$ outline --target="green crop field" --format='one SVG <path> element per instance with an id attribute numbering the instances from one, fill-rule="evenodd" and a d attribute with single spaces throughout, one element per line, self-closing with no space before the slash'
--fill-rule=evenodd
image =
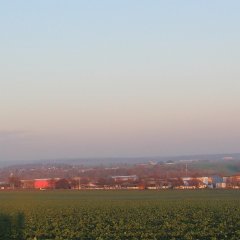
<path id="1" fill-rule="evenodd" d="M 0 192 L 0 239 L 9 240 L 14 239 L 18 240 L 25 239 L 65 239 L 63 240 L 92 239 L 162 239 L 166 240 L 175 239 L 193 239 L 212 240 L 217 239 L 240 240 L 240 191 L 234 190 L 219 190 L 155 191 L 104 191 L 44 191 Z"/>

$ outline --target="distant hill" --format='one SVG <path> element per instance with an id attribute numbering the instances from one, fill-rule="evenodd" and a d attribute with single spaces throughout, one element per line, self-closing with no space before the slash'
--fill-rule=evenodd
<path id="1" fill-rule="evenodd" d="M 192 163 L 191 167 L 200 171 L 205 171 L 221 173 L 227 175 L 233 175 L 239 173 L 240 173 L 240 160 L 234 159 L 232 160 L 218 160 L 220 161 L 212 160 L 205 160 L 199 161 Z"/>
<path id="2" fill-rule="evenodd" d="M 89 158 L 71 158 L 57 159 L 53 159 L 34 161 L 24 161 L 19 164 L 19 162 L 15 161 L 8 162 L 4 161 L 0 162 L 0 167 L 4 167 L 16 165 L 35 164 L 63 164 L 72 165 L 95 166 L 112 166 L 128 164 L 130 165 L 142 163 L 146 163 L 152 161 L 159 163 L 163 162 L 162 163 L 170 161 L 170 162 L 187 161 L 199 161 L 198 166 L 202 168 L 214 166 L 216 165 L 212 163 L 200 163 L 201 161 L 205 161 L 209 160 L 213 161 L 217 161 L 216 164 L 223 160 L 227 163 L 224 164 L 229 166 L 229 171 L 231 171 L 231 161 L 240 160 L 240 153 L 231 153 L 229 154 L 215 154 L 193 155 L 171 156 L 158 156 L 136 157 L 123 157 Z"/>
<path id="3" fill-rule="evenodd" d="M 136 157 L 124 157 L 120 158 L 116 157 L 96 158 L 85 158 L 67 159 L 63 159 L 49 160 L 41 161 L 42 164 L 43 162 L 50 163 L 61 163 L 81 165 L 91 166 L 102 165 L 111 165 L 126 164 L 130 164 L 145 163 L 149 161 L 162 162 L 172 161 L 174 162 L 188 160 L 188 161 L 195 160 L 199 161 L 203 160 L 207 160 L 216 161 L 223 160 L 225 159 L 229 161 L 232 160 L 240 160 L 240 153 L 232 153 L 230 154 L 216 154 L 194 155 L 172 156 L 158 156 Z"/>

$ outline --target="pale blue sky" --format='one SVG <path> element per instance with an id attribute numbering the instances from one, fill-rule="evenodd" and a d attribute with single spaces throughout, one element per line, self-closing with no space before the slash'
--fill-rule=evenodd
<path id="1" fill-rule="evenodd" d="M 0 1 L 0 161 L 13 160 L 34 160 L 48 158 L 81 157 L 168 155 L 199 153 L 213 153 L 240 152 L 240 110 L 240 46 L 240 1 L 207 0 L 199 1 L 171 1 L 58 1 L 32 1 Z"/>

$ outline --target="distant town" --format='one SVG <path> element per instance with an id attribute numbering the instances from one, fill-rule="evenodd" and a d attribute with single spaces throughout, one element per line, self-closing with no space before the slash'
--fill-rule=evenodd
<path id="1" fill-rule="evenodd" d="M 10 190 L 33 189 L 37 190 L 64 189 L 82 190 L 87 189 L 114 189 L 118 190 L 123 189 L 127 189 L 131 190 L 136 189 L 142 190 L 146 189 L 150 190 L 165 189 L 202 189 L 206 188 L 215 189 L 240 189 L 240 160 L 229 157 L 224 157 L 218 160 L 182 160 L 159 162 L 154 160 L 150 160 L 144 163 L 130 164 L 118 164 L 106 166 L 91 166 L 73 165 L 60 163 L 50 164 L 28 164 L 5 167 L 0 169 L 0 190 Z"/>

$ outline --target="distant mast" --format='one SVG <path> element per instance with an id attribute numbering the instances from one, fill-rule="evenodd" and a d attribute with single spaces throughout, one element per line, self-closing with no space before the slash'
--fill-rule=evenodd
<path id="1" fill-rule="evenodd" d="M 186 162 L 185 169 L 185 176 L 188 177 L 188 166 Z"/>

